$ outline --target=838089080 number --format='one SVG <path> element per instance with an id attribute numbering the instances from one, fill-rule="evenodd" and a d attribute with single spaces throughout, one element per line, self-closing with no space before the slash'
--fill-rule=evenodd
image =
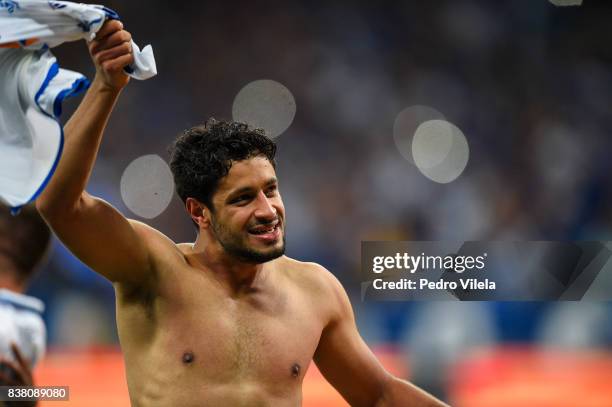
<path id="1" fill-rule="evenodd" d="M 69 390 L 68 386 L 0 386 L 0 401 L 31 401 L 35 400 L 50 401 L 67 401 L 69 398 Z"/>

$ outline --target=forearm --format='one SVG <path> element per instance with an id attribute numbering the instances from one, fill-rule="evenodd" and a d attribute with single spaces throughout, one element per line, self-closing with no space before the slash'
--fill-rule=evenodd
<path id="1" fill-rule="evenodd" d="M 42 212 L 53 212 L 57 210 L 67 210 L 77 204 L 85 188 L 94 165 L 105 127 L 115 104 L 120 93 L 120 89 L 110 88 L 97 77 L 76 111 L 64 128 L 65 139 L 63 152 L 57 168 L 51 180 L 39 198 L 37 203 Z"/>
<path id="2" fill-rule="evenodd" d="M 391 377 L 386 384 L 382 396 L 376 404 L 375 407 L 448 407 L 448 405 L 442 402 L 423 390 L 403 380 L 393 377 Z"/>

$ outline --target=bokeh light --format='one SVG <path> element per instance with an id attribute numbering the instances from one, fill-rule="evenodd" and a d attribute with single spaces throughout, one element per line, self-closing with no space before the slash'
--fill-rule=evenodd
<path id="1" fill-rule="evenodd" d="M 255 128 L 261 128 L 265 130 L 268 137 L 275 138 L 284 132 L 292 123 L 296 113 L 296 104 L 295 99 L 290 91 L 283 85 L 276 81 L 264 79 L 251 82 L 242 88 L 236 96 L 233 103 L 232 112 L 233 120 L 246 123 Z"/>
<path id="2" fill-rule="evenodd" d="M 413 105 L 402 110 L 397 116 L 394 123 L 393 132 L 394 141 L 398 150 L 403 157 L 410 162 L 413 162 L 412 151 L 413 138 L 417 128 L 424 122 L 431 120 L 444 120 L 445 118 L 443 114 L 431 107 L 423 105 Z"/>
<path id="3" fill-rule="evenodd" d="M 157 155 L 144 155 L 132 161 L 126 168 L 121 178 L 120 187 L 122 199 L 127 207 L 134 213 L 143 218 L 151 219 L 160 215 L 168 206 L 173 196 L 174 184 L 172 174 L 168 165 L 162 158 Z"/>
<path id="4" fill-rule="evenodd" d="M 469 158 L 469 146 L 465 137 L 459 128 L 450 122 L 443 120 L 430 120 L 421 124 L 417 129 L 414 136 L 412 144 L 412 151 L 414 162 L 418 169 L 428 178 L 439 183 L 448 183 L 454 180 L 462 173 L 466 166 Z"/>

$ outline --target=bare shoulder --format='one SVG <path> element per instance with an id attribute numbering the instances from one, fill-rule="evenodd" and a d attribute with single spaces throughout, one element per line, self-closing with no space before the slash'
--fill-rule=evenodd
<path id="1" fill-rule="evenodd" d="M 318 263 L 310 262 L 303 262 L 284 256 L 279 261 L 279 265 L 285 272 L 288 278 L 292 280 L 317 301 L 321 301 L 333 311 L 338 312 L 344 308 L 348 299 L 345 289 L 333 273 Z"/>
<path id="2" fill-rule="evenodd" d="M 152 267 L 155 273 L 159 272 L 160 265 L 171 260 L 171 262 L 184 260 L 182 247 L 186 244 L 177 244 L 162 232 L 140 221 L 132 219 L 128 219 L 130 224 L 146 247 Z"/>
<path id="3" fill-rule="evenodd" d="M 127 219 L 139 236 L 145 243 L 149 249 L 158 249 L 163 251 L 167 250 L 172 251 L 178 251 L 178 247 L 177 244 L 164 234 L 158 230 L 140 221 L 132 219 Z"/>
<path id="4" fill-rule="evenodd" d="M 278 267 L 282 268 L 282 269 L 289 278 L 297 282 L 305 284 L 323 285 L 324 286 L 330 283 L 330 279 L 335 279 L 332 273 L 320 264 L 312 262 L 304 262 L 283 255 L 278 261 Z"/>

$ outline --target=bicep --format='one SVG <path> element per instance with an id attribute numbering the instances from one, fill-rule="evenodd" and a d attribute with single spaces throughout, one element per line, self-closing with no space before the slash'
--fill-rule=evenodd
<path id="1" fill-rule="evenodd" d="M 325 377 L 342 395 L 352 406 L 371 406 L 378 400 L 382 393 L 386 382 L 391 377 L 389 375 L 363 340 L 357 330 L 353 313 L 349 300 L 340 284 L 334 279 L 336 285 L 334 299 L 337 309 L 336 317 L 324 329 L 314 357 L 315 363 Z"/>
<path id="2" fill-rule="evenodd" d="M 126 219 L 122 214 L 111 205 L 103 200 L 83 193 L 77 205 L 65 214 L 47 220 L 55 233 L 71 252 L 92 269 L 113 282 L 141 283 L 148 277 L 152 267 L 145 240 L 146 226 L 138 222 Z"/>

